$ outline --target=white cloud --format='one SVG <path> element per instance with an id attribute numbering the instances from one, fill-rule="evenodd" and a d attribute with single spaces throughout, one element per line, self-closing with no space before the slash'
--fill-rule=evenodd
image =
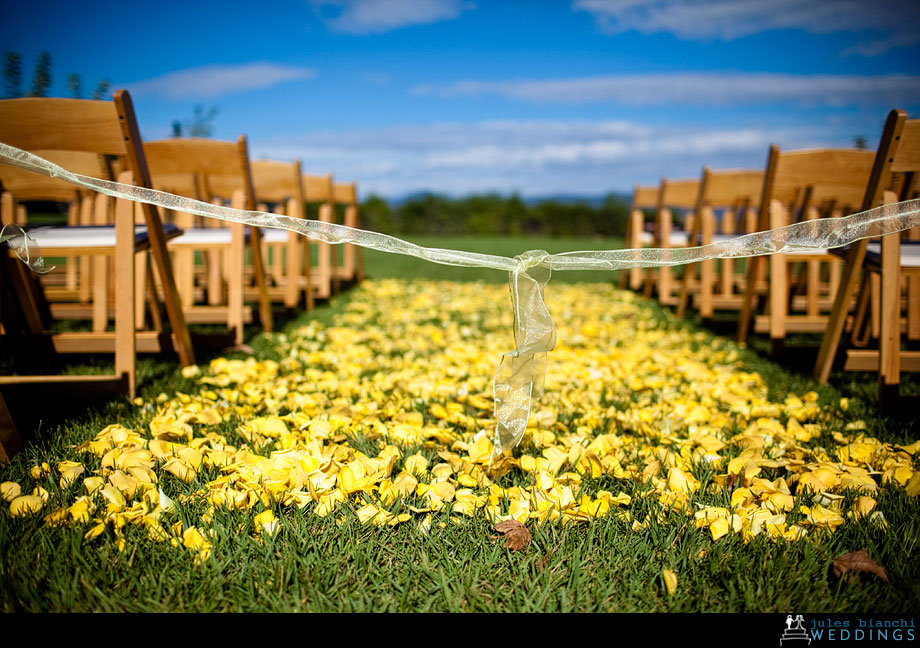
<path id="1" fill-rule="evenodd" d="M 851 126 L 816 124 L 793 128 L 739 126 L 711 127 L 695 126 L 661 127 L 626 121 L 584 121 L 540 120 L 532 121 L 494 121 L 469 124 L 447 123 L 307 134 L 252 142 L 253 156 L 277 159 L 303 159 L 305 173 L 333 172 L 340 180 L 357 180 L 362 196 L 372 191 L 393 197 L 421 190 L 461 194 L 486 191 L 517 192 L 531 196 L 565 193 L 599 195 L 612 191 L 627 191 L 635 183 L 657 183 L 662 174 L 673 178 L 698 177 L 704 164 L 717 168 L 762 168 L 770 143 L 792 148 L 848 144 L 848 136 L 840 140 L 838 133 L 859 132 Z"/>
<path id="2" fill-rule="evenodd" d="M 920 44 L 920 31 L 916 28 L 920 15 L 920 5 L 912 0 L 809 0 L 773 0 L 769 1 L 731 0 L 575 0 L 572 9 L 586 11 L 593 15 L 601 29 L 612 34 L 634 30 L 644 34 L 669 33 L 683 39 L 698 40 L 729 40 L 774 29 L 799 29 L 815 34 L 875 32 L 870 38 L 859 42 L 844 52 L 870 56 L 880 54 L 895 46 Z"/>
<path id="3" fill-rule="evenodd" d="M 455 19 L 464 11 L 473 7 L 471 3 L 461 0 L 310 0 L 311 4 L 332 31 L 349 34 L 382 33 L 410 26 Z"/>
<path id="4" fill-rule="evenodd" d="M 632 105 L 669 104 L 717 105 L 760 104 L 775 102 L 796 102 L 813 105 L 900 105 L 920 102 L 920 76 L 902 75 L 867 76 L 853 75 L 802 75 L 767 73 L 672 73 L 668 74 L 622 75 L 563 79 L 495 81 L 462 81 L 444 85 L 423 85 L 413 89 L 418 94 L 450 97 L 461 96 L 496 95 L 531 102 L 576 103 L 605 102 Z"/>
<path id="5" fill-rule="evenodd" d="M 136 95 L 156 95 L 166 99 L 207 99 L 266 88 L 281 83 L 312 78 L 316 74 L 309 69 L 260 62 L 235 65 L 208 65 L 171 72 L 154 78 L 126 84 L 130 91 Z"/>

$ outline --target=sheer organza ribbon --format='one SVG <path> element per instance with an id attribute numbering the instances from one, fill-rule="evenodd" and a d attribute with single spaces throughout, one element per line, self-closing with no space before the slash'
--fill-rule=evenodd
<path id="1" fill-rule="evenodd" d="M 844 247 L 862 239 L 894 233 L 920 225 L 920 200 L 885 205 L 846 217 L 817 219 L 697 247 L 660 249 L 654 248 L 584 251 L 550 254 L 544 251 L 530 251 L 513 258 L 465 251 L 424 247 L 384 234 L 352 228 L 338 224 L 220 206 L 153 190 L 76 174 L 28 152 L 0 143 L 0 161 L 64 180 L 113 197 L 153 204 L 164 208 L 252 226 L 288 229 L 317 241 L 333 244 L 347 243 L 385 252 L 406 255 L 445 265 L 491 268 L 508 272 L 514 319 L 515 350 L 504 354 L 493 381 L 496 428 L 493 440 L 494 456 L 515 447 L 523 437 L 534 402 L 542 396 L 549 352 L 556 346 L 556 328 L 544 300 L 544 291 L 553 271 L 578 270 L 619 270 L 633 268 L 673 266 L 713 259 L 751 257 L 779 253 Z M 18 226 L 6 225 L 0 233 L 0 241 L 12 246 L 18 257 L 38 272 L 47 272 L 35 242 Z"/>

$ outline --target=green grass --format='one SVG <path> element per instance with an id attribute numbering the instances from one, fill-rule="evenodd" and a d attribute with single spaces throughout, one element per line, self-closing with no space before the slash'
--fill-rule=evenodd
<path id="1" fill-rule="evenodd" d="M 113 541 L 84 541 L 84 528 L 44 528 L 41 516 L 14 519 L 0 511 L 0 611 L 197 611 L 454 611 L 507 612 L 579 611 L 770 612 L 914 612 L 920 603 L 920 499 L 908 497 L 902 489 L 889 489 L 878 496 L 889 525 L 887 532 L 867 525 L 844 525 L 835 533 L 810 542 L 774 543 L 762 535 L 746 545 L 733 533 L 717 542 L 677 516 L 636 533 L 614 516 L 581 526 L 533 525 L 533 542 L 524 552 L 507 551 L 481 516 L 456 526 L 447 513 L 433 514 L 432 531 L 425 537 L 410 524 L 384 529 L 361 524 L 349 510 L 326 518 L 302 515 L 297 509 L 275 508 L 284 528 L 279 537 L 259 545 L 236 527 L 240 519 L 218 511 L 214 522 L 218 532 L 212 558 L 196 567 L 189 553 L 158 543 L 138 541 L 139 528 L 128 528 L 126 552 L 118 552 Z M 0 466 L 0 480 L 28 481 L 29 466 L 52 457 L 58 460 L 76 457 L 75 447 L 111 422 L 140 427 L 147 419 L 124 398 L 56 399 L 50 408 L 44 394 L 32 401 L 10 404 L 30 422 L 22 431 L 29 445 L 10 465 Z M 868 434 L 892 443 L 918 438 L 916 417 L 880 412 L 874 404 L 873 375 L 835 376 L 830 386 L 817 387 L 804 371 L 783 369 L 756 352 L 757 344 L 742 354 L 746 365 L 783 391 L 818 391 L 824 404 L 848 395 L 853 416 L 868 421 Z M 510 255 L 541 247 L 551 252 L 618 247 L 615 241 L 528 238 L 507 240 L 463 238 L 415 238 L 421 244 Z M 388 277 L 506 281 L 503 273 L 436 266 L 412 259 L 368 252 L 365 257 L 370 278 Z M 142 396 L 193 391 L 194 382 L 181 377 L 172 359 L 144 358 L 138 370 Z M 862 548 L 888 570 L 891 585 L 872 577 L 847 582 L 834 579 L 829 568 L 835 556 Z M 595 486 L 632 494 L 635 518 L 652 508 L 641 485 L 604 476 Z M 308 315 L 303 313 L 286 322 L 288 329 L 316 318 L 329 323 L 348 301 L 347 293 Z M 259 358 L 277 355 L 268 338 L 250 331 L 249 341 Z M 675 569 L 680 579 L 676 595 L 666 595 L 660 574 L 663 568 Z M 674 323 L 662 309 L 656 310 L 663 323 L 697 329 L 696 322 Z M 193 488 L 168 476 L 170 493 Z M 105 363 L 73 365 L 71 371 L 99 370 Z M 575 278 L 576 273 L 556 273 L 552 282 Z M 62 496 L 56 484 L 46 484 L 53 499 Z M 195 519 L 202 512 L 189 505 L 188 516 Z"/>
<path id="2" fill-rule="evenodd" d="M 544 250 L 551 253 L 588 250 L 620 249 L 623 245 L 623 240 L 618 238 L 535 237 L 515 236 L 500 238 L 468 236 L 464 237 L 442 237 L 430 236 L 405 236 L 408 241 L 427 247 L 451 249 L 512 257 L 531 250 Z M 436 280 L 460 281 L 507 282 L 507 273 L 491 269 L 458 267 L 435 264 L 412 257 L 367 250 L 364 254 L 370 276 L 378 278 L 422 278 Z M 552 282 L 600 282 L 612 280 L 616 273 L 592 271 L 566 271 L 553 273 Z"/>

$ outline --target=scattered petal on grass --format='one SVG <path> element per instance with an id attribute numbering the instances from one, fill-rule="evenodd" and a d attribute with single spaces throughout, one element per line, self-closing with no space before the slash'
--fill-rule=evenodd
<path id="1" fill-rule="evenodd" d="M 511 550 L 520 550 L 525 548 L 530 544 L 532 537 L 531 532 L 522 524 L 516 520 L 506 520 L 495 525 L 494 529 L 505 537 L 505 547 Z"/>
<path id="2" fill-rule="evenodd" d="M 632 295 L 601 284 L 555 285 L 546 296 L 560 333 L 543 395 L 535 405 L 522 444 L 513 453 L 495 454 L 491 440 L 495 429 L 491 382 L 496 360 L 507 350 L 511 322 L 505 287 L 435 282 L 367 281 L 354 290 L 330 326 L 316 320 L 274 339 L 277 360 L 217 358 L 184 374 L 196 389 L 141 399 L 133 423 L 105 425 L 77 447 L 81 461 L 37 460 L 17 492 L 11 481 L 0 486 L 4 498 L 11 503 L 24 492 L 55 509 L 44 517 L 48 526 L 81 526 L 87 537 L 106 538 L 121 550 L 130 542 L 173 542 L 178 549 L 190 542 L 199 557 L 210 555 L 212 532 L 234 515 L 239 528 L 253 528 L 259 539 L 279 531 L 278 512 L 289 507 L 294 515 L 323 517 L 385 527 L 407 522 L 430 534 L 469 518 L 512 522 L 524 530 L 504 537 L 508 547 L 523 545 L 527 524 L 584 524 L 615 515 L 626 533 L 645 533 L 652 526 L 692 524 L 718 542 L 733 534 L 745 541 L 796 542 L 835 533 L 845 525 L 866 525 L 873 532 L 890 532 L 881 508 L 887 488 L 919 495 L 918 442 L 894 446 L 869 436 L 867 422 L 851 420 L 856 407 L 823 400 L 814 393 L 771 395 L 780 389 L 746 368 L 734 343 L 670 324 Z M 129 533 L 131 526 L 143 527 L 146 533 Z"/>
<path id="3" fill-rule="evenodd" d="M 920 492 L 920 471 L 916 471 L 918 472 L 914 472 L 911 478 L 907 483 L 905 487 L 907 494 L 913 497 L 917 496 Z"/>
<path id="4" fill-rule="evenodd" d="M 887 582 L 889 581 L 886 570 L 873 560 L 865 550 L 858 550 L 843 555 L 834 560 L 833 565 L 833 569 L 834 575 L 838 578 L 850 575 L 857 575 L 861 573 L 869 573 L 877 576 Z"/>
<path id="5" fill-rule="evenodd" d="M 14 516 L 25 516 L 40 511 L 44 505 L 44 501 L 40 497 L 33 495 L 22 495 L 13 499 L 10 503 L 10 514 Z"/>
<path id="6" fill-rule="evenodd" d="M 675 595 L 678 585 L 678 576 L 673 570 L 666 568 L 662 570 L 662 575 L 667 593 L 670 595 Z"/>
<path id="7" fill-rule="evenodd" d="M 10 502 L 21 494 L 21 487 L 17 482 L 7 481 L 0 484 L 0 495 L 5 501 Z"/>

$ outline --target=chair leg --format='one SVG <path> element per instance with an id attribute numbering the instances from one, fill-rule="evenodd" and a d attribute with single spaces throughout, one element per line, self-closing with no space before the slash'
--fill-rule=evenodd
<path id="1" fill-rule="evenodd" d="M 301 274 L 299 271 L 303 264 L 300 253 L 301 247 L 300 235 L 290 232 L 284 247 L 286 257 L 283 271 L 281 271 L 285 277 L 284 296 L 284 303 L 287 308 L 296 308 L 298 304 L 300 295 L 301 288 L 298 280 Z M 282 248 L 276 248 L 279 257 Z"/>
<path id="2" fill-rule="evenodd" d="M 684 269 L 684 273 L 681 281 L 677 307 L 677 317 L 682 318 L 685 316 L 688 304 L 690 300 L 690 284 L 695 277 L 698 264 L 688 264 Z"/>
<path id="3" fill-rule="evenodd" d="M 245 225 L 238 223 L 231 223 L 231 245 L 227 258 L 228 298 L 228 328 L 234 332 L 234 343 L 240 346 L 243 342 L 243 313 L 244 301 L 243 297 L 244 281 L 245 239 Z"/>
<path id="4" fill-rule="evenodd" d="M 746 276 L 745 287 L 739 319 L 738 342 L 741 344 L 746 344 L 756 297 L 756 290 L 757 278 L 760 273 L 760 266 L 766 261 L 761 257 L 752 257 L 747 259 L 748 266 L 746 270 Z"/>
<path id="5" fill-rule="evenodd" d="M 771 349 L 775 353 L 781 348 L 786 332 L 786 319 L 788 311 L 788 288 L 787 277 L 788 265 L 784 256 L 780 254 L 774 254 L 769 257 L 770 274 L 769 289 L 770 325 Z"/>
<path id="6" fill-rule="evenodd" d="M 135 264 L 133 203 L 127 200 L 119 200 L 116 204 L 116 222 L 115 279 L 115 374 L 126 381 L 129 397 L 134 398 L 136 391 L 136 340 L 135 317 Z"/>
<path id="7" fill-rule="evenodd" d="M 889 403 L 897 399 L 899 389 L 900 371 L 900 250 L 898 234 L 882 236 L 881 250 L 882 262 L 881 300 L 879 352 L 879 399 L 881 403 Z"/>
<path id="8" fill-rule="evenodd" d="M 137 330 L 143 330 L 146 325 L 146 305 L 144 297 L 147 273 L 147 252 L 134 255 L 134 273 L 135 285 L 134 289 L 135 301 L 135 325 Z"/>
<path id="9" fill-rule="evenodd" d="M 262 256 L 261 233 L 257 227 L 251 227 L 251 260 L 254 271 L 254 277 L 258 293 L 260 318 L 263 331 L 268 332 L 273 332 L 273 320 L 271 300 L 268 291 L 266 272 L 266 267 Z"/>
<path id="10" fill-rule="evenodd" d="M 827 382 L 839 345 L 847 315 L 863 263 L 867 244 L 867 240 L 860 240 L 850 249 L 846 263 L 835 294 L 834 302 L 827 327 L 824 334 L 813 374 L 815 379 L 823 385 Z"/>

